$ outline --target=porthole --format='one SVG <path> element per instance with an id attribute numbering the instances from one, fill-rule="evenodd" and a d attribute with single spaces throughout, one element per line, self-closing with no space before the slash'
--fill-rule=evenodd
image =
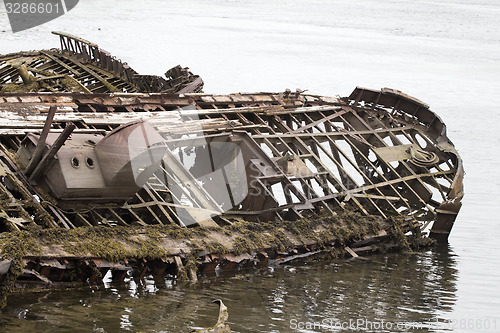
<path id="1" fill-rule="evenodd" d="M 95 163 L 93 159 L 89 157 L 87 157 L 85 161 L 87 166 L 87 167 L 92 168 L 96 167 L 95 166 Z"/>
<path id="2" fill-rule="evenodd" d="M 80 164 L 80 162 L 78 158 L 77 157 L 73 157 L 71 160 L 71 165 L 75 168 L 79 168 Z"/>

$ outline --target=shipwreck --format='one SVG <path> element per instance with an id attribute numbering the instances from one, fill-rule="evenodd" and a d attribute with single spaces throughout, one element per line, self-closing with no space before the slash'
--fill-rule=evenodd
<path id="1" fill-rule="evenodd" d="M 23 52 L 0 56 L 0 279 L 4 299 L 15 285 L 50 284 L 80 281 L 100 282 L 107 273 L 115 280 L 123 280 L 126 276 L 196 280 L 198 276 L 236 267 L 273 265 L 320 253 L 355 256 L 370 252 L 412 248 L 447 239 L 461 206 L 463 170 L 461 158 L 447 136 L 445 123 L 424 102 L 394 89 L 375 90 L 357 87 L 348 97 L 338 98 L 313 95 L 300 90 L 275 93 L 240 93 L 225 95 L 203 94 L 203 79 L 180 66 L 174 67 L 164 77 L 140 74 L 93 43 L 64 33 L 56 33 L 60 39 L 60 49 Z"/>

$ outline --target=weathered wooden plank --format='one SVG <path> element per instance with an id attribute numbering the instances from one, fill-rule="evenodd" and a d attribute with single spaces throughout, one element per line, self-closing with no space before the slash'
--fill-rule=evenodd
<path id="1" fill-rule="evenodd" d="M 47 116 L 45 122 L 44 126 L 34 152 L 25 170 L 25 174 L 29 175 L 36 167 L 36 166 L 42 157 L 43 150 L 45 149 L 46 139 L 52 125 L 53 119 L 57 110 L 57 107 L 51 107 Z"/>
<path id="2" fill-rule="evenodd" d="M 36 162 L 37 164 L 29 178 L 30 182 L 35 182 L 42 174 L 44 170 L 48 165 L 68 138 L 75 128 L 75 124 L 69 123 L 64 129 L 63 131 L 40 161 L 41 162 Z M 45 139 L 42 144 L 45 145 Z M 40 141 L 37 146 L 41 144 Z M 30 162 L 34 160 L 32 159 Z"/>

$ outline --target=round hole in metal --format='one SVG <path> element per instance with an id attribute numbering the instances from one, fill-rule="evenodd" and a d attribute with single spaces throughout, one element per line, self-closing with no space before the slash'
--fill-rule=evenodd
<path id="1" fill-rule="evenodd" d="M 79 168 L 80 164 L 80 162 L 78 158 L 77 157 L 73 157 L 71 160 L 71 165 L 75 168 Z"/>

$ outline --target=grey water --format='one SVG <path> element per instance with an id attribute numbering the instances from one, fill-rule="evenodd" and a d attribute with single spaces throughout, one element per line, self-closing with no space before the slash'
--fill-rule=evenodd
<path id="1" fill-rule="evenodd" d="M 377 0 L 341 1 L 255 0 L 178 1 L 82 0 L 72 11 L 49 23 L 15 34 L 11 33 L 4 7 L 0 2 L 0 53 L 58 47 L 58 40 L 50 31 L 64 31 L 94 42 L 129 64 L 141 74 L 160 74 L 179 63 L 204 78 L 206 93 L 273 91 L 300 88 L 316 94 L 347 96 L 355 86 L 396 88 L 425 101 L 448 125 L 448 134 L 464 160 L 466 195 L 448 245 L 415 254 L 379 254 L 367 262 L 318 259 L 280 267 L 216 277 L 203 277 L 198 285 L 178 285 L 170 281 L 129 281 L 120 285 L 86 286 L 40 292 L 17 293 L 9 298 L 9 304 L 0 317 L 0 332 L 89 332 L 95 327 L 111 332 L 189 332 L 191 328 L 212 326 L 218 310 L 210 301 L 220 297 L 229 308 L 229 324 L 234 332 L 325 332 L 329 331 L 402 332 L 500 332 L 500 179 L 498 172 L 500 165 L 499 113 L 500 81 L 500 4 L 497 0 Z M 352 321 L 361 325 L 351 327 Z"/>

